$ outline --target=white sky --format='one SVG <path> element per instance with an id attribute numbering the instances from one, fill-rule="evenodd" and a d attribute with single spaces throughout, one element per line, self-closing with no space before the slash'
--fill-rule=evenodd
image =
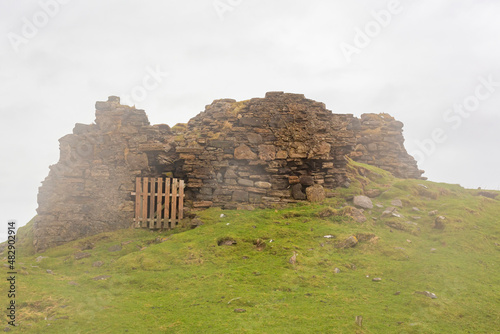
<path id="1" fill-rule="evenodd" d="M 423 151 L 417 143 L 427 143 L 427 149 L 431 149 L 430 138 L 435 129 L 442 128 L 434 149 L 420 156 L 420 165 L 430 180 L 458 184 L 473 188 L 500 189 L 498 144 L 500 137 L 500 2 L 495 0 L 424 0 L 398 1 L 282 0 L 100 1 L 52 0 L 30 1 L 0 0 L 0 153 L 0 240 L 4 240 L 8 219 L 16 219 L 21 226 L 35 215 L 37 190 L 48 173 L 48 166 L 57 162 L 59 156 L 58 139 L 71 132 L 75 123 L 91 123 L 94 119 L 94 105 L 97 100 L 105 101 L 109 95 L 125 96 L 140 91 L 144 78 L 155 69 L 168 73 L 157 85 L 150 81 L 146 98 L 129 98 L 130 103 L 146 110 L 152 124 L 186 122 L 214 100 L 220 98 L 250 99 L 275 90 L 304 94 L 309 98 L 323 102 L 335 113 L 351 113 L 357 116 L 367 112 L 388 112 L 405 123 L 406 147 L 410 153 Z M 349 63 L 341 50 L 341 45 L 353 45 L 358 29 L 363 30 L 373 28 L 369 45 L 358 49 Z M 392 1 L 396 9 L 384 28 L 375 21 L 372 12 L 387 11 Z M 471 111 L 462 115 L 446 110 L 467 102 Z M 230 6 L 231 10 L 218 13 L 213 4 Z M 481 87 L 482 80 L 493 80 L 493 87 Z M 482 100 L 474 97 L 478 88 Z M 43 7 L 47 8 L 51 15 L 44 14 Z"/>

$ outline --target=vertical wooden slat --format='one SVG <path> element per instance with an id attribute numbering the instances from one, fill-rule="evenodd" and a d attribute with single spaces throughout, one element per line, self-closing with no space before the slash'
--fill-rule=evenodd
<path id="1" fill-rule="evenodd" d="M 164 218 L 165 222 L 164 224 L 164 228 L 168 229 L 169 228 L 170 210 L 169 204 L 170 198 L 170 180 L 168 177 L 165 181 L 165 189 L 164 193 L 165 193 L 164 213 Z"/>
<path id="2" fill-rule="evenodd" d="M 137 228 L 141 226 L 140 224 L 141 224 L 140 220 L 141 216 L 140 212 L 141 210 L 141 198 L 142 194 L 141 185 L 141 179 L 140 177 L 136 177 L 135 196 L 135 227 Z"/>
<path id="3" fill-rule="evenodd" d="M 149 209 L 150 207 L 149 214 L 149 220 L 148 218 L 149 224 L 149 228 L 152 229 L 154 228 L 154 224 L 155 218 L 154 220 L 155 212 L 155 196 L 156 192 L 155 185 L 155 179 L 153 178 L 150 180 L 151 188 L 149 200 Z"/>
<path id="4" fill-rule="evenodd" d="M 178 180 L 176 179 L 172 179 L 172 188 L 171 207 L 171 228 L 173 228 L 176 226 L 177 206 L 177 194 Z"/>
<path id="5" fill-rule="evenodd" d="M 180 180 L 179 183 L 179 199 L 178 210 L 179 220 L 182 220 L 183 218 L 183 210 L 184 192 L 184 180 Z"/>
<path id="6" fill-rule="evenodd" d="M 143 179 L 142 196 L 142 221 L 141 225 L 143 228 L 147 227 L 147 219 L 148 213 L 147 215 L 148 207 L 148 185 L 149 185 L 147 176 Z"/>
<path id="7" fill-rule="evenodd" d="M 162 219 L 161 221 L 162 215 L 162 206 L 163 190 L 162 188 L 163 184 L 163 180 L 160 176 L 160 178 L 157 178 L 158 189 L 157 196 L 157 207 L 155 215 L 156 216 L 155 221 L 156 221 L 155 226 L 155 228 L 160 229 L 162 226 Z"/>
<path id="8" fill-rule="evenodd" d="M 172 229 L 176 227 L 177 222 L 183 219 L 184 193 L 185 182 L 182 180 L 166 178 L 164 182 L 161 177 L 157 178 L 141 178 L 137 176 L 135 186 L 135 226 L 138 228 L 163 229 Z"/>

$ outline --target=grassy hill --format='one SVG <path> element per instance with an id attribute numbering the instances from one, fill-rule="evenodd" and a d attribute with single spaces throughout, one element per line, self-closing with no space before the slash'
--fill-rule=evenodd
<path id="1" fill-rule="evenodd" d="M 350 162 L 351 188 L 335 190 L 324 203 L 295 205 L 288 208 L 247 211 L 223 211 L 215 208 L 198 213 L 203 225 L 195 229 L 184 228 L 162 233 L 131 229 L 98 235 L 36 254 L 31 246 L 31 223 L 18 231 L 17 256 L 17 327 L 12 332 L 31 333 L 498 333 L 500 325 L 500 200 L 478 195 L 479 190 L 466 190 L 457 185 L 441 184 L 417 180 L 400 180 L 377 168 Z M 380 205 L 364 212 L 367 221 L 359 224 L 350 216 L 353 196 L 365 192 L 382 193 L 372 201 Z M 383 214 L 395 199 L 401 200 L 402 206 L 392 213 Z M 1 279 L 0 289 L 7 292 L 9 283 Z M 355 316 L 363 316 L 363 327 L 355 324 Z M 351 248 L 344 242 L 349 238 L 358 244 Z M 9 326 L 4 315 L 1 329 Z M 440 215 L 446 218 L 436 226 L 436 220 Z M 289 263 L 295 253 L 297 261 Z M 426 291 L 437 295 L 434 300 Z M 6 308 L 8 299 L 1 297 Z"/>

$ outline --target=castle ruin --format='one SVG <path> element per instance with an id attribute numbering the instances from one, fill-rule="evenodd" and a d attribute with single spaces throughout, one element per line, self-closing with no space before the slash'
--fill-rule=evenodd
<path id="1" fill-rule="evenodd" d="M 34 244 L 37 251 L 94 234 L 133 226 L 134 204 L 132 196 L 136 177 L 174 177 L 185 181 L 186 202 L 188 209 L 201 209 L 214 206 L 229 209 L 246 209 L 285 205 L 307 199 L 307 188 L 317 185 L 330 189 L 350 186 L 346 173 L 346 157 L 382 168 L 401 178 L 421 178 L 423 171 L 419 170 L 415 161 L 404 149 L 403 124 L 387 114 L 363 114 L 359 119 L 350 114 L 334 114 L 322 103 L 307 99 L 303 95 L 271 92 L 264 97 L 240 102 L 230 99 L 217 100 L 186 124 L 179 124 L 171 128 L 165 124 L 151 125 L 144 111 L 120 104 L 119 97 L 111 97 L 105 102 L 97 102 L 95 125 L 76 124 L 73 133 L 60 139 L 60 161 L 49 168 L 50 172 L 39 190 L 37 215 L 34 227 Z"/>

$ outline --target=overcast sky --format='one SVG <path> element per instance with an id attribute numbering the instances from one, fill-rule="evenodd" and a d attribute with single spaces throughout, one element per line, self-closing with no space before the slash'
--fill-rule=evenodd
<path id="1" fill-rule="evenodd" d="M 16 219 L 21 226 L 35 215 L 37 189 L 59 157 L 59 138 L 71 132 L 75 123 L 92 123 L 95 118 L 94 104 L 112 95 L 121 96 L 123 102 L 145 109 L 152 124 L 186 122 L 214 100 L 220 98 L 246 99 L 264 96 L 266 91 L 282 91 L 305 94 L 307 98 L 323 102 L 335 113 L 361 114 L 387 112 L 405 123 L 406 149 L 418 158 L 419 164 L 430 180 L 458 184 L 472 188 L 500 189 L 499 165 L 500 119 L 500 2 L 496 0 L 345 1 L 337 0 L 226 0 L 156 1 L 0 0 L 0 7 L 0 204 L 1 240 L 5 239 L 7 219 Z"/>

